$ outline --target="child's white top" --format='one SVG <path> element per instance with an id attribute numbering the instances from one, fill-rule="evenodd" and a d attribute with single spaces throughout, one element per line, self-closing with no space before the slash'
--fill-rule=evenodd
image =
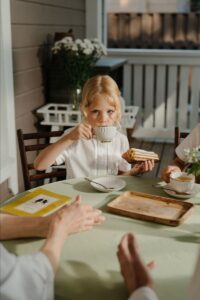
<path id="1" fill-rule="evenodd" d="M 200 146 L 200 123 L 198 123 L 193 129 L 187 137 L 177 146 L 176 150 L 175 150 L 177 155 L 180 159 L 184 161 L 185 160 L 184 149 L 191 149 Z"/>
<path id="2" fill-rule="evenodd" d="M 131 166 L 120 156 L 129 149 L 129 145 L 127 137 L 123 134 L 118 131 L 116 135 L 112 142 L 106 143 L 102 143 L 93 138 L 89 140 L 84 139 L 80 139 L 74 142 L 73 144 L 66 148 L 66 150 L 58 156 L 55 162 L 58 165 L 65 163 L 67 171 L 67 179 L 79 177 L 91 176 L 92 177 L 108 175 L 117 175 L 119 170 L 125 172 L 130 170 Z M 69 133 L 73 128 L 71 128 L 67 130 L 66 129 L 65 134 Z"/>

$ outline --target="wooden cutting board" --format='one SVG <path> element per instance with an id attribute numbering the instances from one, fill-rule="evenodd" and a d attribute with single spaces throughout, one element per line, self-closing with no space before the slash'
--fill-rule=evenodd
<path id="1" fill-rule="evenodd" d="M 173 199 L 154 195 L 138 192 L 133 192 L 127 191 L 119 196 L 107 205 L 108 210 L 115 213 L 126 216 L 142 220 L 145 220 L 168 225 L 172 226 L 176 226 L 184 222 L 184 221 L 190 214 L 194 205 L 191 203 Z"/>

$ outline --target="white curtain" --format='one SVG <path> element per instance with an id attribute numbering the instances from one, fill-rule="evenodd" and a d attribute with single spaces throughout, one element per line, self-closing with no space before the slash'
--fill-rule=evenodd
<path id="1" fill-rule="evenodd" d="M 9 187 L 15 195 L 18 191 L 17 165 L 16 148 L 16 139 L 15 118 L 14 103 L 13 80 L 12 53 L 11 34 L 10 7 L 10 0 L 0 0 L 0 184 L 8 179 Z"/>

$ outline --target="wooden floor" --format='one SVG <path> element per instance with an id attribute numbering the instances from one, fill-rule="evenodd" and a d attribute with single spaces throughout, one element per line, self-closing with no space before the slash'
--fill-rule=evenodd
<path id="1" fill-rule="evenodd" d="M 152 151 L 156 152 L 159 156 L 160 158 L 160 162 L 156 164 L 155 168 L 150 172 L 143 175 L 143 176 L 148 177 L 159 177 L 161 172 L 163 169 L 165 167 L 171 163 L 174 158 L 174 144 L 167 143 L 149 142 L 142 140 L 131 138 L 130 142 L 130 146 L 134 148 L 144 149 L 145 150 Z"/>

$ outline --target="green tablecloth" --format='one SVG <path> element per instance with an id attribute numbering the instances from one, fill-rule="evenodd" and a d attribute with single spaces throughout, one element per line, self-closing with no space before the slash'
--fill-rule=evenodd
<path id="1" fill-rule="evenodd" d="M 116 255 L 117 246 L 122 236 L 126 232 L 133 232 L 137 237 L 141 251 L 146 262 L 154 259 L 157 265 L 152 274 L 155 280 L 155 288 L 161 300 L 186 300 L 189 283 L 193 270 L 200 241 L 200 193 L 191 199 L 186 200 L 196 204 L 195 205 L 192 215 L 181 225 L 177 227 L 172 227 L 133 219 L 108 213 L 105 205 L 117 195 L 126 190 L 139 191 L 163 196 L 167 196 L 163 191 L 151 186 L 158 180 L 139 177 L 123 177 L 127 183 L 126 188 L 121 192 L 104 193 L 96 191 L 83 179 L 76 179 L 49 184 L 42 187 L 51 191 L 72 196 L 80 194 L 83 201 L 103 210 L 106 220 L 102 225 L 96 227 L 92 230 L 71 236 L 66 242 L 63 251 L 59 270 L 56 276 L 55 285 L 55 299 L 59 300 L 63 299 L 112 300 L 121 300 L 127 298 L 127 293 L 121 276 L 119 270 L 119 266 Z M 8 241 L 3 243 L 8 250 L 18 255 L 32 253 L 38 250 L 43 242 L 41 239 L 24 239 L 22 240 Z"/>

